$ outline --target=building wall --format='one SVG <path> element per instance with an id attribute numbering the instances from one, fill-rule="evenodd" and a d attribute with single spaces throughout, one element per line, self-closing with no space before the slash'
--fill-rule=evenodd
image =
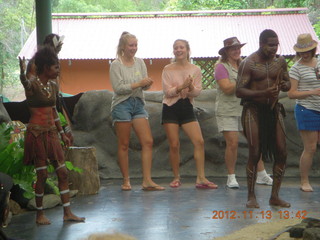
<path id="1" fill-rule="evenodd" d="M 79 93 L 88 91 L 93 90 L 104 90 L 106 89 L 112 91 L 112 87 L 109 78 L 109 71 L 111 60 L 90 60 L 60 60 L 61 68 L 61 80 L 60 87 L 62 92 L 74 95 Z M 148 70 L 148 74 L 154 81 L 154 83 L 150 89 L 150 91 L 158 91 L 162 90 L 161 77 L 162 70 L 164 66 L 170 63 L 170 59 L 160 59 L 152 60 L 146 59 L 145 62 Z"/>

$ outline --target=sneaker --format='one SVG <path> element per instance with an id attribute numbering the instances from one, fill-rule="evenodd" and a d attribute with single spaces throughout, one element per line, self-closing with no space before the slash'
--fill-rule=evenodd
<path id="1" fill-rule="evenodd" d="M 270 175 L 267 174 L 262 177 L 257 177 L 256 182 L 258 184 L 266 185 L 271 186 L 272 186 L 273 182 L 273 180 L 270 176 Z"/>
<path id="2" fill-rule="evenodd" d="M 237 189 L 239 188 L 239 185 L 235 177 L 235 174 L 230 174 L 229 176 L 228 174 L 227 186 L 228 188 Z"/>

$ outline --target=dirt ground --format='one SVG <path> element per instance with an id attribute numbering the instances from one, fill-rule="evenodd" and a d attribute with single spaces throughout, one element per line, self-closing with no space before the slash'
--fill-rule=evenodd
<path id="1" fill-rule="evenodd" d="M 301 219 L 288 219 L 284 220 L 278 220 L 270 222 L 264 223 L 259 223 L 251 225 L 233 233 L 229 235 L 221 237 L 215 238 L 212 240 L 268 240 L 277 233 L 283 230 L 287 227 L 297 224 L 301 222 Z M 292 240 L 295 238 L 290 238 L 289 233 L 285 232 L 278 237 L 277 240 Z M 299 240 L 296 237 L 295 240 Z"/>

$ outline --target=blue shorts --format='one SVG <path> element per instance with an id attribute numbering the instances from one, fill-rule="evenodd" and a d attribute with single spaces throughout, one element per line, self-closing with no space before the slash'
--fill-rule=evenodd
<path id="1" fill-rule="evenodd" d="M 144 108 L 144 102 L 139 98 L 135 97 L 131 97 L 116 105 L 113 109 L 111 113 L 113 121 L 113 123 L 116 122 L 131 122 L 133 119 L 142 118 L 148 119 L 148 114 Z"/>
<path id="2" fill-rule="evenodd" d="M 316 131 L 320 131 L 320 112 L 312 110 L 307 109 L 304 107 L 298 104 L 296 104 L 295 109 L 294 111 L 298 130 Z"/>

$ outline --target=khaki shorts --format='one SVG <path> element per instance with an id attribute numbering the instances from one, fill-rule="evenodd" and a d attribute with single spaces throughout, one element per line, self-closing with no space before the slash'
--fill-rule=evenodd
<path id="1" fill-rule="evenodd" d="M 239 131 L 239 132 L 243 131 L 241 120 L 241 118 L 239 115 L 238 117 L 234 116 L 216 116 L 217 123 L 218 129 L 219 132 L 230 131 Z"/>

